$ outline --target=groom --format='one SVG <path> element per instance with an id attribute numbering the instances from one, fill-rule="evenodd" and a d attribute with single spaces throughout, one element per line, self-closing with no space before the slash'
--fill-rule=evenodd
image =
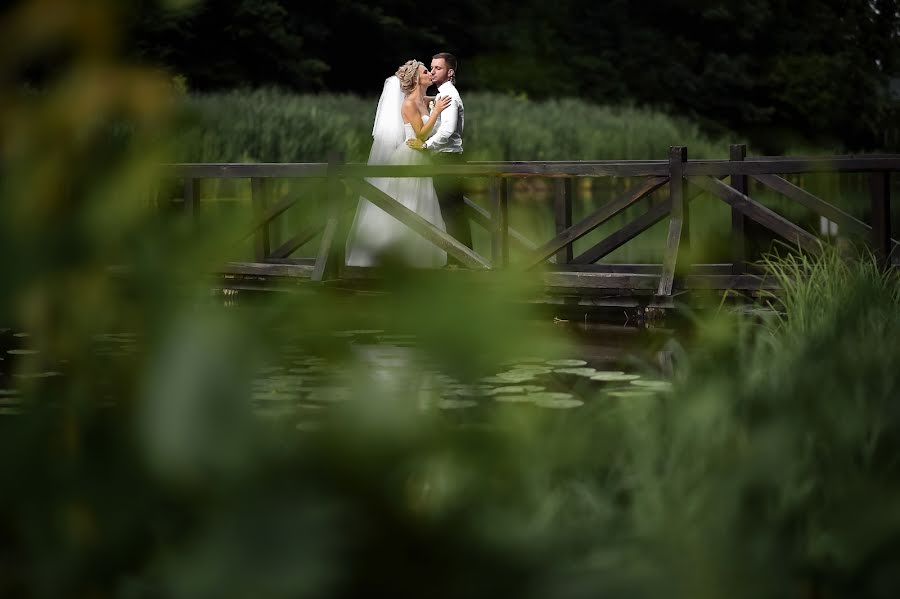
<path id="1" fill-rule="evenodd" d="M 435 165 L 463 165 L 463 146 L 464 106 L 455 85 L 455 78 L 457 67 L 457 60 L 452 54 L 443 52 L 433 56 L 431 63 L 431 73 L 434 85 L 438 86 L 438 96 L 450 96 L 451 104 L 439 115 L 440 123 L 436 133 L 424 142 L 418 139 L 407 140 L 407 145 L 414 149 L 429 151 Z M 461 178 L 453 176 L 440 176 L 433 179 L 443 218 L 449 234 L 471 249 L 472 243 L 470 226 L 465 211 L 462 182 Z M 457 263 L 454 259 L 450 259 L 450 264 Z"/>

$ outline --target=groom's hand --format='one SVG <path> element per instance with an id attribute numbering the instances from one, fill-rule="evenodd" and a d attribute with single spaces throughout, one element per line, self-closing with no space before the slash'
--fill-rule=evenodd
<path id="1" fill-rule="evenodd" d="M 414 138 L 407 140 L 406 144 L 411 148 L 415 150 L 424 150 L 424 142 L 418 138 Z"/>

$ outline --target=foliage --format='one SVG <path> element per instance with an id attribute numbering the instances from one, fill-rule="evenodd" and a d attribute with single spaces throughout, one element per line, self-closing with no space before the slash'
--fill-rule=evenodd
<path id="1" fill-rule="evenodd" d="M 822 260 L 789 258 L 769 263 L 784 283 L 783 316 L 755 320 L 723 314 L 697 320 L 690 341 L 678 355 L 673 390 L 617 397 L 603 391 L 579 412 L 527 411 L 493 404 L 474 422 L 428 408 L 439 385 L 426 386 L 434 364 L 469 382 L 525 351 L 551 356 L 567 350 L 555 332 L 521 326 L 534 315 L 519 300 L 530 288 L 515 275 L 475 293 L 451 277 L 388 269 L 389 294 L 356 296 L 327 287 L 294 287 L 235 308 L 209 295 L 210 270 L 229 257 L 227 248 L 237 231 L 228 220 L 194 228 L 174 215 L 162 220 L 142 199 L 165 155 L 175 92 L 154 74 L 121 65 L 105 42 L 116 30 L 103 4 L 59 13 L 48 36 L 42 0 L 24 5 L 4 27 L 0 83 L 3 175 L 0 191 L 0 251 L 9 258 L 0 263 L 0 323 L 21 332 L 38 353 L 4 354 L 0 366 L 16 382 L 16 413 L 0 411 L 0 595 L 14 597 L 354 597 L 382 590 L 394 597 L 641 597 L 895 597 L 900 591 L 898 493 L 900 284 L 869 261 L 827 252 Z M 330 405 L 313 431 L 284 414 L 261 413 L 251 400 L 254 375 L 280 358 L 351 370 L 349 397 L 338 397 L 326 375 L 320 390 Z M 398 355 L 402 369 L 373 368 L 360 348 L 333 334 L 346 326 L 417 335 L 420 349 Z M 76 62 L 50 81 L 44 94 L 22 93 L 17 74 L 61 38 L 74 40 Z M 115 153 L 108 150 L 108 124 L 125 118 L 133 133 Z M 98 338 L 128 339 L 128 354 L 115 358 L 98 351 Z"/>
<path id="2" fill-rule="evenodd" d="M 279 0 L 209 0 L 188 13 L 162 13 L 147 2 L 135 13 L 132 37 L 138 56 L 186 75 L 192 88 L 203 91 L 239 86 L 273 85 L 301 91 L 371 93 L 402 62 L 412 57 L 427 61 L 435 51 L 448 50 L 460 57 L 459 80 L 464 91 L 490 91 L 538 98 L 577 97 L 602 104 L 650 106 L 697 120 L 709 131 L 736 130 L 770 153 L 781 153 L 798 136 L 821 146 L 878 148 L 891 104 L 886 92 L 888 79 L 900 75 L 900 12 L 897 0 L 809 1 L 755 0 L 733 4 L 700 0 L 671 0 L 655 4 L 652 10 L 623 0 L 499 1 L 488 6 L 474 0 L 460 0 L 433 12 L 407 0 L 383 0 L 375 5 L 355 0 L 296 5 Z"/>
<path id="3" fill-rule="evenodd" d="M 694 158 L 727 156 L 728 143 L 738 143 L 733 139 L 709 139 L 693 123 L 650 110 L 633 107 L 598 106 L 574 99 L 535 101 L 511 98 L 499 94 L 473 93 L 466 95 L 466 153 L 469 160 L 552 160 L 665 159 L 669 145 L 687 145 Z M 365 161 L 371 144 L 371 130 L 377 98 L 362 99 L 351 95 L 298 95 L 272 89 L 191 95 L 184 106 L 195 119 L 180 132 L 179 145 L 182 162 L 308 162 L 325 161 L 330 152 L 340 151 L 348 161 Z"/>

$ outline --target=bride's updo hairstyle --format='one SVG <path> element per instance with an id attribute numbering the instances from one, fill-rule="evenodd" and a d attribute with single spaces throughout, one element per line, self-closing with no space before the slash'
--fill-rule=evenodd
<path id="1" fill-rule="evenodd" d="M 418 83 L 419 75 L 418 69 L 423 63 L 416 60 L 410 60 L 399 67 L 395 74 L 400 81 L 401 88 L 404 94 L 408 95 L 415 89 Z"/>

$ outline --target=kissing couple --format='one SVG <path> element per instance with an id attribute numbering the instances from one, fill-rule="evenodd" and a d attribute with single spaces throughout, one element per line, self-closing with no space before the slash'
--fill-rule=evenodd
<path id="1" fill-rule="evenodd" d="M 458 60 L 450 53 L 437 53 L 431 60 L 430 69 L 417 60 L 410 60 L 399 67 L 394 75 L 386 79 L 378 105 L 373 130 L 373 142 L 368 161 L 369 165 L 386 165 L 463 164 L 463 150 L 464 106 L 455 84 Z M 437 268 L 447 264 L 447 254 L 377 206 L 361 197 L 347 243 L 346 262 L 352 266 L 374 266 L 380 263 L 379 256 L 390 254 L 408 266 Z M 462 185 L 459 177 L 442 176 L 433 178 L 405 177 L 368 179 L 370 183 L 441 230 L 445 231 L 468 247 L 472 247 L 470 227 L 465 214 Z M 432 85 L 437 87 L 437 95 L 433 97 L 425 94 Z"/>

